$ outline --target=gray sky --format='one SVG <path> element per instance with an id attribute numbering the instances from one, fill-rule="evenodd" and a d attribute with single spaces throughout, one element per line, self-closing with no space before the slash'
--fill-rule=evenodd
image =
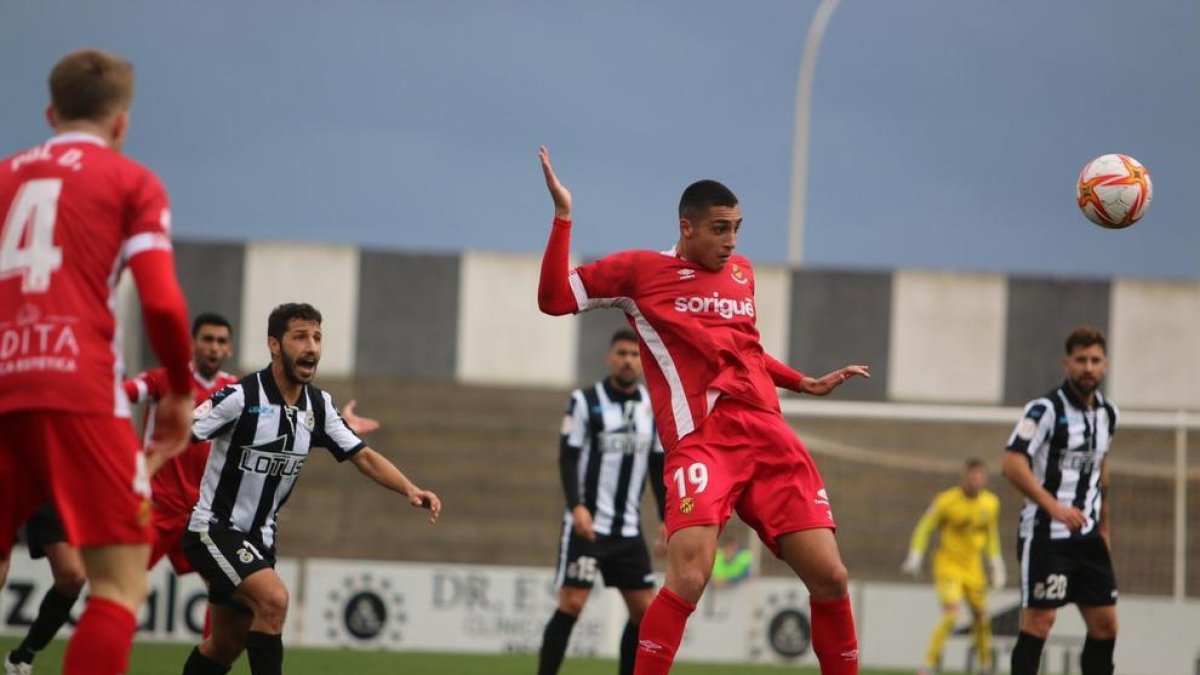
<path id="1" fill-rule="evenodd" d="M 756 261 L 781 263 L 785 258 L 796 73 L 815 0 L 569 2 L 546 0 L 258 0 L 254 2 L 129 0 L 107 3 L 9 0 L 0 11 L 0 77 L 7 97 L 0 111 L 0 147 L 7 153 L 42 140 L 46 73 L 61 54 L 80 45 L 109 47 L 134 60 L 139 76 L 129 153 L 158 171 L 171 193 L 180 238 L 313 240 L 426 250 L 541 251 L 552 214 L 536 163 L 536 146 L 545 142 L 576 200 L 575 251 L 592 254 L 630 247 L 664 248 L 674 239 L 677 196 L 685 185 L 702 176 L 723 180 L 739 194 L 746 219 L 739 249 Z M 1200 278 L 1200 223 L 1184 182 L 1196 179 L 1200 112 L 1200 3 L 1195 0 L 993 0 L 843 0 L 826 33 L 815 76 L 806 261 L 817 266 L 949 268 L 1047 274 Z M 1074 206 L 1074 178 L 1087 159 L 1108 152 L 1126 152 L 1149 166 L 1156 198 L 1146 218 L 1129 230 L 1110 233 L 1089 224 Z"/>

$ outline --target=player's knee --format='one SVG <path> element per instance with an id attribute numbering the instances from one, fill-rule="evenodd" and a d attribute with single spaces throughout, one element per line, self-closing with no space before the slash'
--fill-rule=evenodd
<path id="1" fill-rule="evenodd" d="M 1089 624 L 1087 632 L 1089 637 L 1100 640 L 1108 640 L 1116 638 L 1118 630 L 1118 621 L 1114 612 L 1111 616 L 1104 616 L 1097 619 L 1093 619 Z"/>
<path id="2" fill-rule="evenodd" d="M 63 596 L 72 597 L 78 596 L 86 582 L 86 576 L 82 567 L 57 571 L 54 575 L 54 587 L 57 592 Z"/>
<path id="3" fill-rule="evenodd" d="M 845 566 L 839 562 L 830 566 L 810 576 L 805 582 L 812 598 L 818 600 L 832 600 L 844 597 L 848 594 L 849 573 Z"/>
<path id="4" fill-rule="evenodd" d="M 1020 628 L 1021 631 L 1043 639 L 1049 635 L 1055 621 L 1056 613 L 1052 611 L 1046 611 L 1042 612 L 1028 612 L 1022 618 Z"/>
<path id="5" fill-rule="evenodd" d="M 564 594 L 559 598 L 558 609 L 559 611 L 572 616 L 578 616 L 583 610 L 587 596 L 581 596 L 574 594 Z"/>
<path id="6" fill-rule="evenodd" d="M 230 635 L 221 635 L 214 633 L 202 642 L 200 648 L 202 655 L 225 666 L 231 666 L 241 654 L 244 648 L 242 641 Z"/>
<path id="7" fill-rule="evenodd" d="M 685 599 L 694 602 L 701 596 L 708 580 L 708 571 L 705 567 L 698 565 L 688 565 L 677 571 L 672 577 L 671 590 Z"/>
<path id="8" fill-rule="evenodd" d="M 281 584 L 258 593 L 254 599 L 254 612 L 257 618 L 273 626 L 281 628 L 285 620 L 289 602 L 287 590 Z"/>

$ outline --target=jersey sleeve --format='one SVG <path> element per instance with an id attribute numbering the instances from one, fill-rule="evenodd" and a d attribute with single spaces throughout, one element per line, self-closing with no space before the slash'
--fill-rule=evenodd
<path id="1" fill-rule="evenodd" d="M 923 554 L 927 548 L 930 537 L 937 528 L 941 520 L 941 515 L 944 504 L 943 495 L 939 494 L 924 513 L 918 522 L 911 537 L 909 551 Z"/>
<path id="2" fill-rule="evenodd" d="M 158 368 L 145 371 L 125 381 L 123 385 L 126 393 L 131 403 L 140 403 L 148 400 L 157 402 L 168 390 L 165 369 Z"/>
<path id="3" fill-rule="evenodd" d="M 353 432 L 333 404 L 332 397 L 326 392 L 322 392 L 321 400 L 318 405 L 324 405 L 324 425 L 322 429 L 314 430 L 313 445 L 325 447 L 339 463 L 348 459 L 365 447 L 366 443 Z"/>
<path id="4" fill-rule="evenodd" d="M 1001 556 L 1001 545 L 999 531 L 999 524 L 1000 502 L 997 496 L 989 493 L 989 503 L 990 509 L 988 524 L 988 539 L 986 547 L 986 553 L 989 559 L 994 559 Z"/>
<path id="5" fill-rule="evenodd" d="M 241 384 L 229 386 L 213 394 L 211 398 L 201 403 L 194 411 L 192 429 L 192 441 L 206 441 L 229 432 L 236 423 L 244 407 L 244 394 Z"/>
<path id="6" fill-rule="evenodd" d="M 573 270 L 569 276 L 569 282 L 580 311 L 614 306 L 623 299 L 636 296 L 637 283 L 637 263 L 638 251 L 622 251 L 580 266 Z"/>
<path id="7" fill-rule="evenodd" d="M 564 416 L 560 432 L 562 446 L 567 446 L 582 450 L 585 441 L 588 428 L 588 408 L 585 398 L 580 390 L 576 390 L 572 395 L 568 403 L 567 410 Z"/>
<path id="8" fill-rule="evenodd" d="M 1006 449 L 1012 452 L 1018 452 L 1033 456 L 1048 438 L 1054 423 L 1054 414 L 1049 403 L 1041 398 L 1027 404 L 1021 419 L 1017 424 L 1008 441 Z"/>
<path id="9" fill-rule="evenodd" d="M 150 171 L 142 169 L 129 196 L 128 213 L 121 259 L 128 261 L 143 252 L 153 250 L 172 251 L 170 236 L 171 218 L 169 204 L 166 191 L 159 179 Z"/>
<path id="10" fill-rule="evenodd" d="M 587 405 L 580 391 L 576 389 L 569 400 L 567 410 L 564 416 L 560 433 L 559 472 L 568 510 L 582 502 L 578 471 L 578 463 L 584 442 L 587 425 Z"/>

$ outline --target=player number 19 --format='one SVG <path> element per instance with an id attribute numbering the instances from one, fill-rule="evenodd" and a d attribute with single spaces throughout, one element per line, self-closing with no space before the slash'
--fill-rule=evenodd
<path id="1" fill-rule="evenodd" d="M 688 466 L 686 471 L 682 468 L 677 469 L 674 474 L 674 479 L 678 488 L 679 497 L 683 497 L 687 495 L 686 482 L 691 484 L 696 487 L 692 494 L 702 493 L 707 487 L 708 483 L 708 474 L 706 466 L 702 463 L 697 462 Z"/>

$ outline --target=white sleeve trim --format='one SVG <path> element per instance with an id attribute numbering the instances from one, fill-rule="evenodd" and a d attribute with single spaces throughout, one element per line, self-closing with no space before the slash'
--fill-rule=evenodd
<path id="1" fill-rule="evenodd" d="M 577 304 L 579 311 L 585 311 L 589 309 L 589 297 L 577 270 L 572 270 L 569 276 L 569 283 Z"/>
<path id="2" fill-rule="evenodd" d="M 149 232 L 136 235 L 126 240 L 121 252 L 122 259 L 128 261 L 140 253 L 155 250 L 172 251 L 173 249 L 169 236 L 163 233 Z"/>

